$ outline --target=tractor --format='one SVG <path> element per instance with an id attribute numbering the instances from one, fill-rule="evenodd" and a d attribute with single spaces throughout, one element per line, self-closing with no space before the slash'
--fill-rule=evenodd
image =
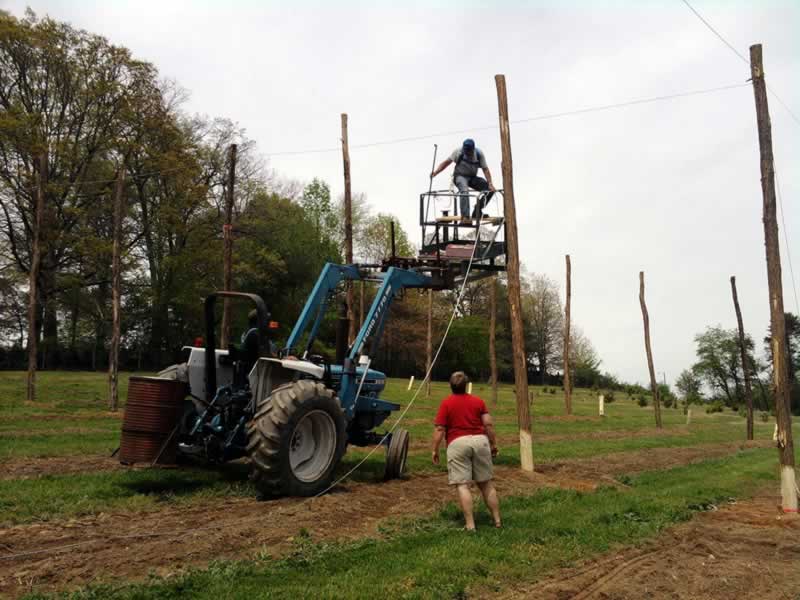
<path id="1" fill-rule="evenodd" d="M 260 296 L 236 292 L 216 292 L 205 298 L 205 346 L 188 348 L 188 361 L 162 371 L 159 376 L 181 380 L 188 384 L 189 394 L 178 432 L 178 456 L 213 462 L 225 462 L 247 456 L 250 461 L 250 474 L 261 496 L 290 495 L 311 497 L 327 490 L 348 444 L 356 446 L 384 445 L 386 449 L 385 479 L 397 478 L 404 473 L 409 443 L 408 431 L 398 428 L 385 435 L 374 432 L 400 405 L 381 399 L 386 379 L 384 373 L 370 368 L 371 358 L 375 354 L 394 298 L 406 288 L 442 288 L 439 279 L 415 270 L 391 267 L 381 272 L 356 265 L 325 265 L 284 347 L 276 353 L 270 351 L 272 343 L 267 334 L 270 314 Z M 381 283 L 379 289 L 361 328 L 351 346 L 347 348 L 348 319 L 340 315 L 337 326 L 336 359 L 333 363 L 310 353 L 324 317 L 340 283 L 365 279 Z M 259 339 L 257 356 L 232 343 L 227 350 L 215 348 L 215 306 L 218 299 L 245 300 L 254 304 Z"/>

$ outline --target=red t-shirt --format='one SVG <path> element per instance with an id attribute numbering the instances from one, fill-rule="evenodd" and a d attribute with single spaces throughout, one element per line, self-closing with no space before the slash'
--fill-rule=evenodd
<path id="1" fill-rule="evenodd" d="M 485 428 L 482 422 L 482 414 L 489 413 L 483 400 L 478 397 L 467 394 L 452 394 L 442 401 L 435 418 L 434 425 L 446 427 L 446 440 L 448 445 L 459 437 L 467 435 L 476 435 L 485 434 Z"/>

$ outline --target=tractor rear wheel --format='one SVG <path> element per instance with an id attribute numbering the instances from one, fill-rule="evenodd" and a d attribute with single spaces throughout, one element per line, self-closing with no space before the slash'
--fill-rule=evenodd
<path id="1" fill-rule="evenodd" d="M 248 425 L 248 452 L 251 462 L 251 478 L 255 483 L 260 495 L 267 496 L 283 495 L 312 496 L 324 491 L 330 486 L 335 469 L 345 450 L 346 426 L 344 413 L 334 392 L 320 383 L 308 380 L 299 380 L 276 388 L 270 395 L 259 402 L 254 418 Z"/>
<path id="2" fill-rule="evenodd" d="M 409 445 L 409 434 L 407 430 L 398 428 L 392 434 L 386 455 L 385 471 L 384 480 L 400 478 L 405 471 Z"/>

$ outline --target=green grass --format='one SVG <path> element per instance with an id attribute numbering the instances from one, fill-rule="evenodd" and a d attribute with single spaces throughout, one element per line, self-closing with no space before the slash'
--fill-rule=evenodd
<path id="1" fill-rule="evenodd" d="M 44 477 L 36 480 L 4 480 L 0 486 L 0 522 L 15 523 L 92 514 L 110 510 L 155 510 L 165 502 L 189 502 L 213 495 L 246 495 L 255 493 L 247 480 L 247 474 L 240 466 L 226 465 L 218 469 L 168 470 L 95 472 Z M 105 373 L 65 372 L 39 372 L 37 403 L 24 402 L 25 374 L 20 372 L 0 372 L 0 470 L 3 460 L 76 455 L 108 456 L 119 444 L 122 409 L 115 415 L 106 410 L 107 377 Z M 696 446 L 744 439 L 745 420 L 730 411 L 708 416 L 696 406 L 691 427 L 687 427 L 681 410 L 663 409 L 666 434 L 655 434 L 652 408 L 641 408 L 618 392 L 616 402 L 606 405 L 606 418 L 596 418 L 597 404 L 595 395 L 590 390 L 575 390 L 573 413 L 584 420 L 562 420 L 563 396 L 559 389 L 556 394 L 544 393 L 541 387 L 532 386 L 534 425 L 535 461 L 541 462 L 655 448 Z M 430 399 L 420 394 L 403 422 L 416 442 L 429 440 L 436 407 L 449 390 L 445 383 L 433 383 Z M 497 407 L 491 409 L 496 418 L 499 437 L 514 440 L 517 434 L 513 386 L 501 385 Z M 379 481 L 383 473 L 384 453 L 378 450 L 349 477 L 357 481 Z M 434 467 L 430 462 L 427 444 L 419 444 L 408 459 L 411 473 L 444 472 L 444 466 Z M 417 388 L 408 392 L 406 380 L 388 380 L 384 396 L 406 406 Z M 517 443 L 504 443 L 497 464 L 515 466 L 520 463 Z M 351 448 L 342 462 L 339 473 L 346 473 L 366 455 L 366 449 Z M 756 438 L 770 439 L 773 424 L 756 422 Z M 489 387 L 477 384 L 472 391 L 489 401 Z M 136 482 L 161 481 L 161 491 L 156 492 Z M 124 407 L 128 374 L 121 376 L 121 400 Z M 535 436 L 571 436 L 567 439 L 548 439 L 538 442 Z M 607 433 L 619 436 L 608 439 L 586 435 Z M 629 431 L 637 436 L 618 437 Z"/>
<path id="2" fill-rule="evenodd" d="M 627 478 L 628 489 L 602 488 L 592 494 L 561 490 L 542 490 L 530 496 L 501 499 L 505 526 L 500 532 L 490 527 L 488 515 L 480 512 L 476 536 L 460 531 L 460 515 L 452 504 L 432 518 L 401 522 L 383 532 L 383 538 L 344 544 L 317 543 L 303 530 L 297 535 L 294 552 L 279 561 L 265 558 L 246 561 L 222 562 L 167 579 L 155 579 L 143 584 L 91 587 L 67 596 L 77 599 L 114 598 L 120 599 L 217 598 L 286 598 L 309 597 L 334 598 L 463 598 L 469 595 L 499 591 L 509 585 L 533 581 L 547 571 L 608 550 L 620 544 L 632 544 L 653 536 L 665 527 L 690 518 L 695 511 L 749 495 L 774 479 L 775 451 L 760 449 L 740 452 L 724 459 Z"/>

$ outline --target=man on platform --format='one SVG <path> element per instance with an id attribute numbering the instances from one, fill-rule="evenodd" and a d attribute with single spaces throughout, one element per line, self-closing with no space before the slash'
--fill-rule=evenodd
<path id="1" fill-rule="evenodd" d="M 432 462 L 439 465 L 439 450 L 442 440 L 446 437 L 447 447 L 447 463 L 449 484 L 456 487 L 460 505 L 464 514 L 466 531 L 475 531 L 472 496 L 469 485 L 472 480 L 476 483 L 493 518 L 495 527 L 501 527 L 501 521 L 497 493 L 492 481 L 493 473 L 492 457 L 496 456 L 498 451 L 492 417 L 489 413 L 483 400 L 466 393 L 468 379 L 464 372 L 459 371 L 452 374 L 449 381 L 452 393 L 442 401 L 435 419 L 432 449 Z"/>
<path id="2" fill-rule="evenodd" d="M 457 149 L 432 172 L 429 177 L 433 178 L 454 162 L 453 182 L 459 190 L 460 212 L 462 220 L 470 220 L 469 189 L 488 193 L 480 196 L 471 215 L 471 219 L 480 219 L 482 215 L 482 209 L 490 200 L 495 190 L 486 159 L 482 151 L 475 146 L 474 139 L 465 139 L 461 148 Z M 477 176 L 479 167 L 483 172 L 486 179 Z"/>

